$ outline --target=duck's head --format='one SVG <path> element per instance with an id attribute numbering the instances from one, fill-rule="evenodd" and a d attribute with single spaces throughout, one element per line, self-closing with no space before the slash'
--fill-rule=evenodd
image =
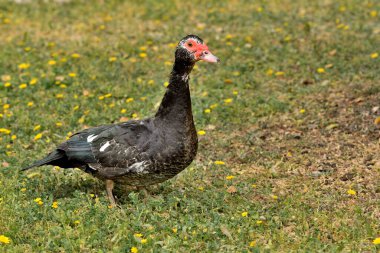
<path id="1" fill-rule="evenodd" d="M 175 54 L 176 60 L 180 60 L 194 63 L 198 61 L 204 61 L 208 62 L 215 63 L 219 62 L 219 59 L 210 52 L 207 46 L 203 41 L 202 39 L 195 35 L 188 35 L 182 39 L 177 46 Z"/>

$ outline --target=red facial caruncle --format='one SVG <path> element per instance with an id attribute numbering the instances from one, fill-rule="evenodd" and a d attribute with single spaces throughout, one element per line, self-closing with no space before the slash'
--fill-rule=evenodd
<path id="1" fill-rule="evenodd" d="M 196 61 L 202 60 L 207 62 L 211 62 L 214 63 L 219 62 L 219 59 L 210 52 L 206 44 L 204 44 L 200 43 L 193 39 L 189 39 L 184 43 L 184 47 L 189 51 L 193 53 Z"/>

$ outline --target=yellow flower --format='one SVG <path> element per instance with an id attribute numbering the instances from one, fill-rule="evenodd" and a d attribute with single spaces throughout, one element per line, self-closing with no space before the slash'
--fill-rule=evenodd
<path id="1" fill-rule="evenodd" d="M 278 196 L 274 195 L 270 196 L 275 200 L 279 199 L 278 198 Z"/>
<path id="2" fill-rule="evenodd" d="M 71 71 L 68 75 L 70 76 L 68 77 L 76 77 L 76 73 L 72 72 Z"/>
<path id="3" fill-rule="evenodd" d="M 134 237 L 137 237 L 140 238 L 144 236 L 140 233 L 136 233 L 135 232 Z"/>
<path id="4" fill-rule="evenodd" d="M 256 223 L 258 225 L 262 224 L 264 222 L 261 220 L 257 220 Z"/>
<path id="5" fill-rule="evenodd" d="M 147 54 L 145 53 L 140 53 L 139 56 L 141 58 L 146 58 L 147 56 Z"/>
<path id="6" fill-rule="evenodd" d="M 24 83 L 19 85 L 19 89 L 23 89 L 27 88 L 27 84 Z"/>
<path id="7" fill-rule="evenodd" d="M 34 78 L 30 80 L 29 84 L 31 85 L 35 85 L 38 81 L 38 79 L 36 78 Z"/>
<path id="8" fill-rule="evenodd" d="M 148 85 L 153 85 L 155 83 L 154 80 L 149 80 L 148 83 Z"/>
<path id="9" fill-rule="evenodd" d="M 175 233 L 177 233 L 178 229 L 177 231 L 177 228 L 172 228 L 172 231 Z"/>
<path id="10" fill-rule="evenodd" d="M 127 110 L 123 108 L 123 110 L 122 108 L 120 112 L 123 114 L 127 112 Z"/>
<path id="11" fill-rule="evenodd" d="M 142 101 L 144 101 L 148 98 L 146 97 L 140 97 L 141 102 Z"/>
<path id="12" fill-rule="evenodd" d="M 56 94 L 55 98 L 56 97 L 58 99 L 60 99 L 64 97 L 64 95 L 62 94 Z"/>
<path id="13" fill-rule="evenodd" d="M 233 90 L 235 91 L 231 92 L 234 94 L 232 95 L 238 95 L 238 91 Z"/>
<path id="14" fill-rule="evenodd" d="M 217 104 L 212 104 L 211 106 L 210 104 L 210 109 L 214 109 L 219 105 Z"/>
<path id="15" fill-rule="evenodd" d="M 230 176 L 226 176 L 227 181 L 228 180 L 231 180 L 235 178 L 235 176 L 231 175 Z"/>
<path id="16" fill-rule="evenodd" d="M 55 126 L 56 124 L 56 127 L 61 127 L 63 124 L 60 122 L 56 122 Z"/>
<path id="17" fill-rule="evenodd" d="M 197 188 L 199 189 L 197 190 L 204 191 L 204 187 L 201 186 Z"/>
<path id="18" fill-rule="evenodd" d="M 356 191 L 351 189 L 349 189 L 348 191 L 347 189 L 347 194 L 352 195 L 356 195 Z"/>
<path id="19" fill-rule="evenodd" d="M 6 82 L 4 85 L 4 87 L 10 87 L 12 84 L 10 82 Z"/>
<path id="20" fill-rule="evenodd" d="M 167 80 L 166 82 L 164 82 L 163 86 L 166 87 L 168 87 L 169 83 Z"/>
<path id="21" fill-rule="evenodd" d="M 378 53 L 373 53 L 369 56 L 373 59 L 374 59 L 378 57 L 379 56 Z"/>
<path id="22" fill-rule="evenodd" d="M 5 244 L 9 244 L 10 242 L 10 238 L 7 237 L 3 235 L 0 235 L 0 243 Z"/>
<path id="23" fill-rule="evenodd" d="M 17 139 L 17 136 L 16 135 L 12 135 L 11 138 L 11 140 L 13 140 Z"/>
<path id="24" fill-rule="evenodd" d="M 147 47 L 146 46 L 143 46 L 139 47 L 139 50 L 142 51 L 146 51 L 147 49 Z"/>
<path id="25" fill-rule="evenodd" d="M 127 98 L 126 101 L 126 103 L 129 103 L 134 101 L 134 98 Z"/>
<path id="26" fill-rule="evenodd" d="M 215 161 L 214 164 L 219 165 L 225 165 L 225 162 L 221 161 Z"/>
<path id="27" fill-rule="evenodd" d="M 3 133 L 9 135 L 11 132 L 11 130 L 4 128 L 0 128 L 0 133 Z"/>
<path id="28" fill-rule="evenodd" d="M 138 253 L 138 249 L 136 247 L 132 247 L 130 250 L 131 253 Z"/>
<path id="29" fill-rule="evenodd" d="M 299 113 L 300 112 L 302 114 L 306 112 L 306 110 L 304 109 L 300 109 Z"/>
<path id="30" fill-rule="evenodd" d="M 54 60 L 49 60 L 48 63 L 48 65 L 55 65 L 56 63 L 56 61 Z"/>
<path id="31" fill-rule="evenodd" d="M 147 243 L 147 239 L 141 239 L 141 241 L 139 241 L 143 244 Z"/>
<path id="32" fill-rule="evenodd" d="M 43 206 L 43 202 L 41 198 L 38 198 L 34 199 L 34 202 L 41 206 L 42 204 Z"/>
<path id="33" fill-rule="evenodd" d="M 109 57 L 108 61 L 111 62 L 115 62 L 117 59 L 117 57 Z"/>
<path id="34" fill-rule="evenodd" d="M 27 69 L 31 66 L 30 65 L 29 63 L 22 63 L 18 65 L 18 67 L 20 70 Z"/>
<path id="35" fill-rule="evenodd" d="M 73 111 L 75 111 L 79 109 L 79 105 L 77 105 L 73 107 Z"/>
<path id="36" fill-rule="evenodd" d="M 133 113 L 132 115 L 132 119 L 133 117 L 134 119 L 138 117 L 139 116 L 135 113 Z"/>
<path id="37" fill-rule="evenodd" d="M 75 59 L 82 57 L 79 55 L 81 54 L 76 53 L 74 53 L 70 56 Z"/>
<path id="38" fill-rule="evenodd" d="M 241 215 L 243 217 L 247 217 L 248 216 L 248 212 L 242 212 Z"/>
<path id="39" fill-rule="evenodd" d="M 33 129 L 33 131 L 36 131 L 40 129 L 41 127 L 41 125 L 36 125 Z"/>
<path id="40" fill-rule="evenodd" d="M 317 71 L 319 73 L 325 73 L 325 69 L 323 68 L 318 68 Z"/>
<path id="41" fill-rule="evenodd" d="M 80 223 L 80 221 L 79 220 L 75 220 L 74 223 L 75 225 L 79 225 Z"/>
<path id="42" fill-rule="evenodd" d="M 378 245 L 380 245 L 380 237 L 378 237 L 373 240 L 373 244 Z"/>
<path id="43" fill-rule="evenodd" d="M 255 247 L 256 245 L 256 241 L 251 241 L 249 245 L 251 247 Z"/>
<path id="44" fill-rule="evenodd" d="M 225 99 L 224 102 L 226 104 L 228 104 L 232 102 L 234 100 L 231 98 L 227 98 L 229 99 Z"/>
<path id="45" fill-rule="evenodd" d="M 281 71 L 279 71 L 275 73 L 275 76 L 281 76 L 285 75 L 285 72 Z"/>
<path id="46" fill-rule="evenodd" d="M 98 97 L 99 100 L 103 100 L 105 97 L 102 95 Z"/>
<path id="47" fill-rule="evenodd" d="M 197 132 L 199 136 L 200 135 L 201 136 L 206 134 L 207 133 L 203 130 L 201 130 Z"/>
<path id="48" fill-rule="evenodd" d="M 372 10 L 370 13 L 371 18 L 372 17 L 376 17 L 378 14 L 376 10 Z"/>
<path id="49" fill-rule="evenodd" d="M 24 188 L 21 188 L 20 191 L 22 192 L 24 192 L 28 189 Z"/>
<path id="50" fill-rule="evenodd" d="M 5 110 L 10 108 L 10 105 L 8 104 L 4 104 L 3 107 L 4 111 Z"/>
<path id="51" fill-rule="evenodd" d="M 40 133 L 36 135 L 33 140 L 36 141 L 42 138 L 42 133 Z"/>
<path id="52" fill-rule="evenodd" d="M 211 113 L 211 110 L 210 109 L 206 109 L 205 108 L 204 113 L 208 113 L 206 114 Z"/>
<path id="53" fill-rule="evenodd" d="M 110 93 L 108 93 L 103 96 L 106 98 L 108 98 L 112 96 L 112 94 Z"/>
<path id="54" fill-rule="evenodd" d="M 270 76 L 273 75 L 274 71 L 272 69 L 269 69 L 266 71 L 266 75 Z"/>
<path id="55" fill-rule="evenodd" d="M 53 202 L 51 207 L 55 209 L 59 208 L 58 207 L 58 203 L 59 202 L 55 201 Z"/>

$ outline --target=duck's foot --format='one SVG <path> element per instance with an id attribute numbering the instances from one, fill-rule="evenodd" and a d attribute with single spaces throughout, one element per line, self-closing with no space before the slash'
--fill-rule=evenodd
<path id="1" fill-rule="evenodd" d="M 116 207 L 116 202 L 112 192 L 114 187 L 114 181 L 110 180 L 107 179 L 105 182 L 106 183 L 106 187 L 107 195 L 111 204 L 112 207 Z"/>

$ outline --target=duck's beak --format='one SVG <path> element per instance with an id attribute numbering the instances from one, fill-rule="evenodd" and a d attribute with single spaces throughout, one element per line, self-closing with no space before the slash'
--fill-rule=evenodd
<path id="1" fill-rule="evenodd" d="M 220 62 L 219 58 L 214 55 L 208 50 L 204 50 L 202 53 L 202 54 L 199 58 L 199 60 L 201 60 L 212 63 L 216 63 Z"/>

